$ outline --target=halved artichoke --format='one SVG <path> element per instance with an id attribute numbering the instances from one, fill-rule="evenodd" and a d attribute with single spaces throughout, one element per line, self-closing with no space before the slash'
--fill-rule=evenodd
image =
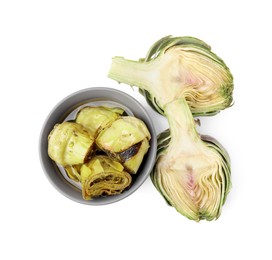
<path id="1" fill-rule="evenodd" d="M 76 117 L 76 122 L 82 125 L 90 131 L 93 135 L 94 136 L 96 135 L 98 130 L 100 129 L 100 130 L 107 126 L 109 124 L 110 124 L 118 118 L 124 113 L 124 110 L 120 108 L 112 108 L 101 106 L 91 107 L 93 106 L 89 106 L 81 109 L 78 113 Z"/>
<path id="2" fill-rule="evenodd" d="M 211 47 L 201 40 L 191 37 L 174 37 L 168 36 L 161 39 L 154 44 L 147 53 L 146 58 L 138 61 L 127 60 L 122 57 L 113 57 L 112 64 L 108 74 L 109 77 L 119 82 L 139 87 L 141 92 L 146 98 L 149 104 L 159 113 L 164 114 L 165 107 L 168 103 L 180 98 L 185 98 L 194 116 L 203 115 L 212 115 L 232 105 L 233 79 L 231 72 L 222 59 L 220 58 L 211 51 Z"/>
<path id="3" fill-rule="evenodd" d="M 73 122 L 63 122 L 63 123 L 55 125 L 53 129 L 50 133 L 48 137 L 48 154 L 51 159 L 63 166 L 81 164 L 87 160 L 88 156 L 92 151 L 93 146 L 94 142 L 94 138 L 92 134 L 85 128 L 83 126 Z"/>
<path id="4" fill-rule="evenodd" d="M 149 141 L 151 138 L 149 131 L 143 121 L 135 117 L 128 116 L 124 116 L 116 120 L 111 124 L 106 127 L 100 131 L 96 139 L 96 145 L 109 156 L 116 159 L 123 164 L 130 173 L 136 173 L 149 147 Z"/>
<path id="5" fill-rule="evenodd" d="M 97 197 L 102 196 L 114 195 L 122 193 L 124 190 L 130 186 L 132 179 L 131 175 L 125 171 L 123 166 L 118 162 L 106 156 L 100 155 L 94 157 L 87 163 L 82 166 L 80 172 L 81 176 L 82 188 L 82 195 L 85 200 L 90 200 Z"/>
<path id="6" fill-rule="evenodd" d="M 188 218 L 197 221 L 202 219 L 211 220 L 216 219 L 220 216 L 221 210 L 231 186 L 231 182 L 230 177 L 231 173 L 229 156 L 225 150 L 215 139 L 208 136 L 200 136 L 197 132 L 195 126 L 195 122 L 185 98 L 169 103 L 165 108 L 165 114 L 169 122 L 170 128 L 158 136 L 158 147 L 157 160 L 154 168 L 151 174 L 151 178 L 155 186 L 160 192 L 169 204 L 176 208 L 176 210 Z"/>

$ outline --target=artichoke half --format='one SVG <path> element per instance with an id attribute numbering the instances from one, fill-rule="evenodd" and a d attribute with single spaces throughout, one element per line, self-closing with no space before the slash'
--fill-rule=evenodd
<path id="1" fill-rule="evenodd" d="M 163 114 L 166 104 L 180 98 L 185 98 L 194 116 L 212 115 L 232 105 L 233 79 L 231 72 L 222 59 L 211 51 L 211 47 L 201 40 L 191 37 L 175 37 L 167 36 L 156 42 L 149 50 L 145 58 L 138 61 L 127 60 L 122 57 L 114 57 L 108 74 L 108 77 L 121 83 L 125 83 L 129 85 L 139 87 L 141 92 L 146 98 L 149 104 L 159 113 Z"/>
<path id="2" fill-rule="evenodd" d="M 101 196 L 116 195 L 122 192 L 130 186 L 132 179 L 131 175 L 125 171 L 123 166 L 118 162 L 111 159 L 109 157 L 100 155 L 94 157 L 87 163 L 82 166 L 80 170 L 82 186 L 82 195 L 85 200 L 89 200 Z"/>
<path id="3" fill-rule="evenodd" d="M 195 126 L 195 122 L 188 105 L 185 99 L 181 99 L 168 104 L 165 108 L 165 114 L 168 120 L 170 127 L 170 131 L 169 129 L 159 135 L 158 140 L 158 146 L 157 159 L 151 177 L 153 183 L 169 204 L 176 208 L 181 214 L 192 220 L 198 221 L 202 219 L 211 220 L 217 219 L 220 216 L 221 210 L 231 186 L 231 179 L 230 160 L 226 151 L 215 139 L 208 136 L 200 136 L 197 132 Z"/>

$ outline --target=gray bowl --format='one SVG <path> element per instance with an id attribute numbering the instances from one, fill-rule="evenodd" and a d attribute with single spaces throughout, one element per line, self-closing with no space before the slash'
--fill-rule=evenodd
<path id="1" fill-rule="evenodd" d="M 39 147 L 40 159 L 43 169 L 48 179 L 57 190 L 65 196 L 74 201 L 85 204 L 92 205 L 103 205 L 119 201 L 130 195 L 142 185 L 149 175 L 155 162 L 156 154 L 157 142 L 155 128 L 150 117 L 143 106 L 139 102 L 129 95 L 115 89 L 100 87 L 95 87 L 81 90 L 70 95 L 65 98 L 56 105 L 49 114 L 43 125 L 40 137 Z M 136 117 L 143 120 L 147 126 L 151 134 L 150 148 L 143 161 L 132 185 L 129 189 L 118 195 L 98 198 L 88 201 L 84 200 L 81 194 L 81 190 L 67 180 L 61 172 L 57 165 L 50 158 L 47 153 L 48 147 L 48 135 L 56 123 L 60 123 L 67 119 L 71 119 L 77 110 L 81 107 L 88 104 L 96 103 L 101 104 L 118 104 L 125 109 L 128 114 L 132 114 Z"/>

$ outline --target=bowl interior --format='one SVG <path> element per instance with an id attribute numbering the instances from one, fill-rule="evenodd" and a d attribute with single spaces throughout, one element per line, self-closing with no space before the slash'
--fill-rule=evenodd
<path id="1" fill-rule="evenodd" d="M 100 87 L 95 88 L 89 88 L 74 93 L 70 95 L 57 104 L 50 113 L 45 121 L 41 132 L 39 148 L 41 164 L 47 177 L 54 187 L 65 196 L 77 202 L 92 205 L 102 205 L 116 202 L 128 196 L 138 189 L 146 179 L 151 171 L 155 162 L 157 143 L 156 134 L 154 126 L 150 117 L 142 105 L 132 97 L 125 93 L 115 89 Z M 132 114 L 136 117 L 144 121 L 151 134 L 150 147 L 130 188 L 119 195 L 97 198 L 89 201 L 82 199 L 81 190 L 65 179 L 57 165 L 51 160 L 47 153 L 48 147 L 48 135 L 56 123 L 60 123 L 72 116 L 80 107 L 94 102 L 101 104 L 118 104 L 126 110 L 127 114 Z"/>

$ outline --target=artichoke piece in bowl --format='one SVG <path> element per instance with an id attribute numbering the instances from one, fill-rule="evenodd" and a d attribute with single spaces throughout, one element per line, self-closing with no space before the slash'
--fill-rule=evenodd
<path id="1" fill-rule="evenodd" d="M 151 138 L 150 132 L 143 121 L 135 117 L 128 116 L 124 116 L 114 121 L 112 124 L 100 131 L 95 141 L 97 146 L 111 157 L 116 159 L 123 164 L 130 173 L 135 174 L 137 171 L 141 163 L 144 156 L 148 150 L 149 146 L 149 141 Z"/>
<path id="2" fill-rule="evenodd" d="M 144 138 L 143 141 L 135 145 L 139 146 L 138 147 L 136 155 L 135 153 L 126 159 L 123 164 L 126 169 L 132 174 L 136 174 L 137 173 L 145 155 L 147 153 L 150 146 L 149 144 L 149 140 L 148 138 Z M 128 154 L 126 149 L 125 153 Z"/>
<path id="3" fill-rule="evenodd" d="M 77 164 L 79 165 L 68 165 L 64 167 L 66 173 L 69 179 L 70 179 L 76 182 L 81 182 L 81 178 L 80 171 L 82 164 Z"/>
<path id="4" fill-rule="evenodd" d="M 51 159 L 63 166 L 80 164 L 85 162 L 92 151 L 92 149 L 94 142 L 94 138 L 92 134 L 85 128 L 83 126 L 73 122 L 63 122 L 63 123 L 55 125 L 53 129 L 50 133 L 48 137 L 48 154 Z"/>
<path id="5" fill-rule="evenodd" d="M 121 116 L 124 112 L 124 110 L 120 108 L 111 108 L 103 106 L 89 106 L 81 109 L 78 113 L 76 117 L 76 122 L 82 125 L 90 131 L 94 136 L 96 135 L 98 130 L 101 129 L 105 128 L 105 127 L 113 122 Z"/>
<path id="6" fill-rule="evenodd" d="M 90 200 L 100 196 L 116 195 L 121 193 L 130 186 L 132 179 L 131 175 L 125 171 L 123 165 L 116 161 L 106 156 L 100 155 L 94 157 L 86 164 L 82 165 L 80 171 L 82 183 L 82 195 L 85 200 Z"/>

